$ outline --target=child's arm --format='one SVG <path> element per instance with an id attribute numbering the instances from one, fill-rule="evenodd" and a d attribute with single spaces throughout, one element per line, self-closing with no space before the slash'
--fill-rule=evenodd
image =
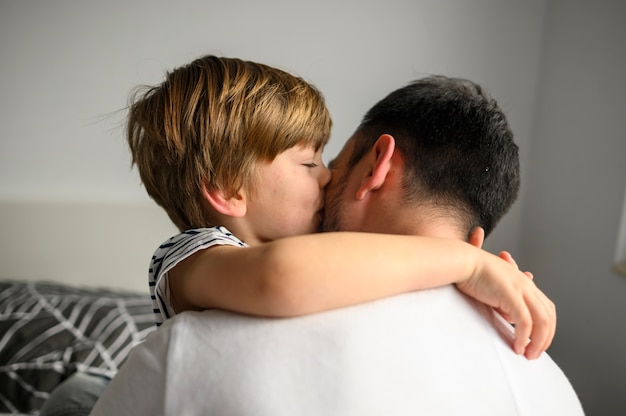
<path id="1" fill-rule="evenodd" d="M 515 350 L 519 353 L 525 351 L 527 356 L 534 357 L 549 346 L 554 334 L 556 318 L 553 305 L 517 267 L 494 255 L 459 240 L 424 237 L 343 232 L 339 233 L 325 233 L 287 238 L 249 248 L 220 246 L 200 251 L 180 263 L 168 273 L 173 302 L 177 311 L 215 308 L 255 315 L 276 317 L 302 315 L 359 303 L 401 293 L 456 283 L 459 289 L 478 300 L 502 311 L 516 323 Z M 532 340 L 526 349 L 528 337 Z"/>

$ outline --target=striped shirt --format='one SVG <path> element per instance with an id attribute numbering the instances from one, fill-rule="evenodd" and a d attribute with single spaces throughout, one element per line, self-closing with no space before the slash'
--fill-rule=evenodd
<path id="1" fill-rule="evenodd" d="M 156 325 L 160 326 L 166 319 L 173 317 L 176 313 L 171 303 L 171 299 L 167 272 L 180 262 L 198 251 L 217 245 L 229 245 L 243 247 L 248 246 L 236 237 L 225 228 L 219 226 L 210 228 L 192 229 L 179 234 L 169 239 L 159 246 L 152 257 L 149 270 L 149 285 Z"/>

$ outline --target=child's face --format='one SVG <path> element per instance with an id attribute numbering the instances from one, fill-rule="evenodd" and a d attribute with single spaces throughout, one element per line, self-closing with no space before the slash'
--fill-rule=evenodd
<path id="1" fill-rule="evenodd" d="M 312 233 L 320 231 L 321 222 L 324 205 L 324 189 L 330 180 L 331 176 L 330 172 L 323 163 L 321 157 L 321 152 L 309 147 L 296 146 L 287 150 L 280 154 L 271 162 L 260 164 L 257 171 L 256 190 L 247 203 L 248 211 L 246 215 L 250 220 L 259 243 L 285 237 Z"/>

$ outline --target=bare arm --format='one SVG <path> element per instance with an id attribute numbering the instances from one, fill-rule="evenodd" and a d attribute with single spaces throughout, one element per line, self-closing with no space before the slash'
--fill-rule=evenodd
<path id="1" fill-rule="evenodd" d="M 344 232 L 346 233 L 326 233 L 287 238 L 249 248 L 238 248 L 222 246 L 200 251 L 182 262 L 170 271 L 169 280 L 176 311 L 214 308 L 261 316 L 280 317 L 302 315 L 373 300 L 396 294 L 454 283 L 465 293 L 507 314 L 517 325 L 515 350 L 532 358 L 549 346 L 554 335 L 556 317 L 553 305 L 517 267 L 485 251 L 458 240 L 424 237 Z M 526 344 L 529 337 L 533 340 L 526 348 Z"/>
<path id="2" fill-rule="evenodd" d="M 400 293 L 460 282 L 471 276 L 478 263 L 479 250 L 457 240 L 422 237 L 344 232 L 346 233 L 326 233 L 287 238 L 245 249 L 220 246 L 199 252 L 170 272 L 170 285 L 177 301 L 184 301 L 201 309 L 216 308 L 263 316 L 297 316 L 359 303 Z"/>

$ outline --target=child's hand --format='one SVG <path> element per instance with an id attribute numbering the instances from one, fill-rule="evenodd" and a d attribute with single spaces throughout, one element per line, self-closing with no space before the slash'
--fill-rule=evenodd
<path id="1" fill-rule="evenodd" d="M 503 259 L 515 267 L 518 268 L 518 266 L 516 262 L 510 253 L 506 251 L 502 251 L 499 253 L 499 257 Z M 505 312 L 496 309 L 497 312 L 506 320 L 510 323 L 513 323 L 512 319 Z M 532 273 L 528 271 L 523 272 L 526 276 L 532 280 L 534 277 Z"/>
<path id="2" fill-rule="evenodd" d="M 516 353 L 523 354 L 530 359 L 538 358 L 550 345 L 554 336 L 556 328 L 556 312 L 554 304 L 535 285 L 531 274 L 525 274 L 518 270 L 517 266 L 509 253 L 503 252 L 499 258 L 483 250 L 474 276 L 456 285 L 461 291 L 478 300 L 493 307 L 511 322 L 515 324 L 515 336 L 513 347 Z"/>
<path id="3" fill-rule="evenodd" d="M 516 267 L 518 267 L 516 262 L 510 253 L 506 251 L 502 251 L 499 253 L 499 257 Z M 525 271 L 524 274 L 532 280 L 534 277 L 532 273 L 528 271 Z"/>

